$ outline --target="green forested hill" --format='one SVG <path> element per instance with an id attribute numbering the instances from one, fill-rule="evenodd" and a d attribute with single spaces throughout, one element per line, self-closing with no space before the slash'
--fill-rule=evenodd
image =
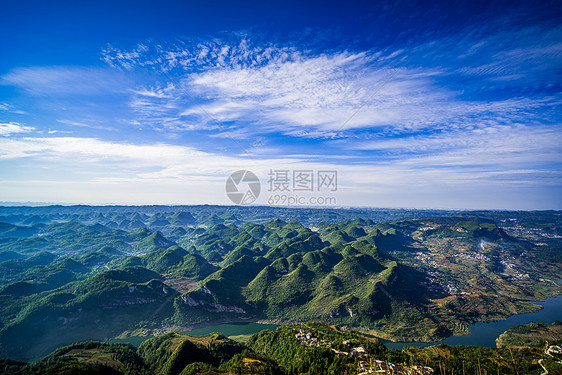
<path id="1" fill-rule="evenodd" d="M 335 209 L 329 208 L 303 208 L 248 206 L 223 206 L 209 205 L 187 206 L 91 206 L 85 205 L 65 206 L 56 205 L 35 207 L 27 206 L 0 206 L 0 222 L 26 226 L 43 223 L 67 222 L 72 221 L 88 224 L 98 224 L 107 225 L 114 229 L 133 230 L 154 223 L 159 224 L 159 229 L 163 229 L 166 235 L 166 229 L 161 224 L 174 226 L 197 225 L 212 226 L 218 224 L 229 224 L 233 223 L 237 225 L 247 222 L 262 224 L 275 219 L 280 219 L 287 221 L 295 220 L 307 226 L 315 226 L 323 222 L 332 223 L 355 219 L 360 217 L 380 222 L 390 221 L 408 217 L 431 217 L 449 215 L 455 212 L 447 210 L 378 209 L 362 208 Z"/>
<path id="2" fill-rule="evenodd" d="M 143 321 L 160 321 L 170 315 L 173 308 L 173 299 L 180 294 L 161 282 L 161 275 L 138 266 L 117 270 L 106 271 L 86 280 L 72 282 L 60 288 L 39 293 L 32 296 L 32 300 L 26 299 L 4 298 L 4 302 L 11 302 L 10 310 L 4 310 L 7 323 L 0 331 L 0 356 L 23 358 L 34 358 L 60 346 L 87 339 L 101 340 L 118 334 Z"/>
<path id="3" fill-rule="evenodd" d="M 268 321 L 285 323 L 318 320 L 347 327 L 354 327 L 381 337 L 404 341 L 420 340 L 429 341 L 467 332 L 466 327 L 476 321 L 502 319 L 512 314 L 533 311 L 536 307 L 524 301 L 546 298 L 551 293 L 560 293 L 561 264 L 556 255 L 560 250 L 559 217 L 554 213 L 538 213 L 540 226 L 532 228 L 527 214 L 520 220 L 517 213 L 471 213 L 461 216 L 404 219 L 390 222 L 377 222 L 370 218 L 318 223 L 311 228 L 295 220 L 276 219 L 261 223 L 236 223 L 242 215 L 200 210 L 153 212 L 106 211 L 94 213 L 77 209 L 76 213 L 54 213 L 42 208 L 33 221 L 69 218 L 77 221 L 41 223 L 25 226 L 10 224 L 0 235 L 0 281 L 0 356 L 31 358 L 46 354 L 51 349 L 77 341 L 111 338 L 123 334 L 147 334 L 222 322 Z M 160 229 L 146 228 L 112 229 L 107 220 L 119 223 L 124 220 L 157 223 Z M 208 213 L 224 222 L 208 226 L 189 225 Z M 18 223 L 32 211 L 22 210 L 9 216 Z M 17 230 L 17 238 L 5 234 Z"/>

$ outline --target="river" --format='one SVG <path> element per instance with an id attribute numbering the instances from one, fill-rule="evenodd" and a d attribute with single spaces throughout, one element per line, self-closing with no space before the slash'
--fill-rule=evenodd
<path id="1" fill-rule="evenodd" d="M 478 322 L 468 327 L 470 332 L 468 335 L 460 336 L 453 336 L 439 342 L 430 343 L 410 342 L 393 342 L 385 340 L 380 340 L 389 348 L 401 349 L 406 346 L 418 346 L 425 347 L 435 345 L 442 343 L 450 345 L 470 345 L 486 347 L 495 347 L 495 341 L 497 337 L 508 329 L 514 326 L 534 322 L 539 322 L 552 323 L 556 320 L 562 320 L 562 295 L 550 298 L 543 302 L 533 302 L 533 303 L 544 307 L 537 312 L 514 315 L 505 320 L 489 322 Z M 237 324 L 221 324 L 195 330 L 180 332 L 194 336 L 203 336 L 213 332 L 219 332 L 226 336 L 247 335 L 255 334 L 267 329 L 274 330 L 280 326 L 276 325 L 253 323 L 241 323 Z M 140 337 L 136 336 L 123 339 L 114 339 L 107 341 L 113 343 L 130 343 L 138 347 L 143 342 L 152 337 Z"/>
<path id="2" fill-rule="evenodd" d="M 539 322 L 552 323 L 556 320 L 562 320 L 562 295 L 550 298 L 543 302 L 531 302 L 544 307 L 536 312 L 514 315 L 504 320 L 488 322 L 479 322 L 469 326 L 470 334 L 462 336 L 453 336 L 439 342 L 430 343 L 408 342 L 392 342 L 385 340 L 381 340 L 389 348 L 401 349 L 406 346 L 412 346 L 425 347 L 435 345 L 442 343 L 449 345 L 470 345 L 486 347 L 496 347 L 495 340 L 504 332 L 508 329 L 514 326 L 534 322 Z"/>
<path id="3" fill-rule="evenodd" d="M 252 323 L 235 323 L 231 324 L 221 324 L 193 330 L 181 332 L 179 333 L 187 334 L 193 336 L 203 336 L 215 332 L 221 333 L 226 336 L 251 335 L 266 330 L 274 330 L 280 325 Z M 129 343 L 137 347 L 145 341 L 154 336 L 141 337 L 137 336 L 133 336 L 125 339 L 113 339 L 106 341 L 110 343 Z"/>

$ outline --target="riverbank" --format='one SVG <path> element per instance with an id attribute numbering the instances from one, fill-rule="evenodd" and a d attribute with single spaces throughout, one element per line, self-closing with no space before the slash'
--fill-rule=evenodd
<path id="1" fill-rule="evenodd" d="M 496 346 L 496 339 L 503 333 L 514 326 L 534 322 L 554 323 L 552 322 L 562 319 L 562 294 L 554 297 L 548 298 L 543 302 L 529 301 L 543 308 L 535 312 L 513 315 L 506 319 L 502 320 L 487 322 L 478 322 L 467 327 L 469 331 L 468 335 L 458 336 L 452 336 L 440 341 L 428 343 L 424 342 L 393 342 L 389 340 L 382 340 L 385 345 L 390 348 L 401 349 L 406 346 L 423 347 L 431 346 L 440 344 L 455 345 L 471 345 L 491 348 Z"/>
<path id="2" fill-rule="evenodd" d="M 228 323 L 209 325 L 204 326 L 187 330 L 182 327 L 176 327 L 176 329 L 169 327 L 164 329 L 151 331 L 151 334 L 139 335 L 123 334 L 113 339 L 107 340 L 108 343 L 129 343 L 137 347 L 145 341 L 153 337 L 172 332 L 178 332 L 183 334 L 187 334 L 191 336 L 204 336 L 215 332 L 220 333 L 228 337 L 231 336 L 241 336 L 252 335 L 260 332 L 264 330 L 274 330 L 280 325 L 270 324 L 264 324 L 253 322 L 230 322 Z M 141 333 L 145 333 L 145 331 L 141 331 Z"/>
<path id="3" fill-rule="evenodd" d="M 402 338 L 393 336 L 381 331 L 370 329 L 366 327 L 351 327 L 343 326 L 342 329 L 356 330 L 379 339 L 389 348 L 401 349 L 406 346 L 425 347 L 441 344 L 456 345 L 470 345 L 486 347 L 496 347 L 496 338 L 513 326 L 539 321 L 552 324 L 555 320 L 562 320 L 562 294 L 551 298 L 547 298 L 544 302 L 526 301 L 541 309 L 532 312 L 513 315 L 501 320 L 485 321 L 477 322 L 458 331 L 466 331 L 465 335 L 444 337 L 440 340 L 432 341 L 413 340 L 401 341 Z M 179 332 L 195 336 L 202 336 L 214 332 L 218 332 L 228 336 L 252 335 L 266 329 L 275 329 L 279 326 L 294 323 L 286 321 L 269 319 L 261 319 L 255 321 L 224 319 L 210 323 L 203 323 L 187 327 L 177 326 L 171 326 L 152 329 L 142 329 L 127 331 L 112 339 L 105 341 L 113 343 L 130 343 L 137 346 L 149 338 L 172 332 Z"/>

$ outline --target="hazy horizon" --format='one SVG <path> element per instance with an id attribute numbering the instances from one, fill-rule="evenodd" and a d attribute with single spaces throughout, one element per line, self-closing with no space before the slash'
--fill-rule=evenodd
<path id="1" fill-rule="evenodd" d="M 191 204 L 189 203 L 164 203 L 160 204 L 140 203 L 132 203 L 128 204 L 116 203 L 68 203 L 46 202 L 20 202 L 0 201 L 0 206 L 5 207 L 40 207 L 61 206 L 65 207 L 80 206 L 103 207 L 119 206 L 128 207 L 158 206 L 167 207 L 213 206 L 224 207 L 243 207 L 250 208 L 254 207 L 304 209 L 345 209 L 388 210 L 417 210 L 421 211 L 430 210 L 455 211 L 515 211 L 562 211 L 562 209 L 542 208 L 532 209 L 519 209 L 515 208 L 511 209 L 498 207 L 486 208 L 441 207 L 418 207 L 396 206 L 352 206 L 336 205 L 332 206 L 320 205 L 313 206 L 309 205 L 272 205 L 262 204 L 238 205 L 231 203 L 220 204 L 200 203 Z"/>

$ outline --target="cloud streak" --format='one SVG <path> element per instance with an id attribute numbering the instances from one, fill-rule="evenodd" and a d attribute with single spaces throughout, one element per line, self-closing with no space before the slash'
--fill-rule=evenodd
<path id="1" fill-rule="evenodd" d="M 391 134 L 453 128 L 516 123 L 524 121 L 547 121 L 558 120 L 548 113 L 549 109 L 560 105 L 560 95 L 524 97 L 519 96 L 478 99 L 472 93 L 479 88 L 486 91 L 498 86 L 520 82 L 522 77 L 532 79 L 559 71 L 562 45 L 554 41 L 561 28 L 547 31 L 527 28 L 516 32 L 522 43 L 516 45 L 505 41 L 514 39 L 500 33 L 482 38 L 476 30 L 460 40 L 450 37 L 396 50 L 336 51 L 327 52 L 301 49 L 294 46 L 280 46 L 273 43 L 253 42 L 250 35 L 244 34 L 222 39 L 180 41 L 169 44 L 141 44 L 127 53 L 111 46 L 104 50 L 104 60 L 113 66 L 125 69 L 151 68 L 164 71 L 171 80 L 164 86 L 139 89 L 131 105 L 147 122 L 160 128 L 176 131 L 206 129 L 216 129 L 219 135 L 221 126 L 227 122 L 232 134 L 233 127 L 241 134 L 279 133 L 292 137 L 299 136 L 329 138 L 342 131 L 370 129 Z M 458 82 L 467 84 L 461 90 Z"/>
<path id="2" fill-rule="evenodd" d="M 16 163 L 31 159 L 35 165 L 33 178 L 12 180 L 4 177 L 1 191 L 14 195 L 23 188 L 25 192 L 37 186 L 51 186 L 54 182 L 59 186 L 56 191 L 75 191 L 80 185 L 83 192 L 92 190 L 105 191 L 106 203 L 118 198 L 131 203 L 131 196 L 122 196 L 123 191 L 139 190 L 135 197 L 147 197 L 153 193 L 153 201 L 169 203 L 204 203 L 210 193 L 221 202 L 228 203 L 224 191 L 225 176 L 239 169 L 251 169 L 262 179 L 264 192 L 261 203 L 267 203 L 267 176 L 270 169 L 337 170 L 340 183 L 336 196 L 340 204 L 357 204 L 365 198 L 378 205 L 408 205 L 411 200 L 408 192 L 414 189 L 419 200 L 437 193 L 442 194 L 443 206 L 456 207 L 452 202 L 459 202 L 450 196 L 463 192 L 470 195 L 479 194 L 492 190 L 505 191 L 512 188 L 540 189 L 557 186 L 561 172 L 522 168 L 509 170 L 475 167 L 456 169 L 442 168 L 447 165 L 441 161 L 439 166 L 424 162 L 424 169 L 417 163 L 386 160 L 380 163 L 356 164 L 345 164 L 323 160 L 310 162 L 301 157 L 269 158 L 247 158 L 227 156 L 199 151 L 189 147 L 166 144 L 139 144 L 110 142 L 92 138 L 76 137 L 23 137 L 17 139 L 2 137 L 0 141 L 0 163 Z M 470 204 L 482 207 L 493 202 L 481 199 Z M 41 178 L 41 169 L 57 166 L 54 170 Z M 401 204 L 388 198 L 396 199 L 398 193 L 404 197 Z M 70 172 L 74 173 L 65 179 L 58 177 Z M 506 201 L 499 200 L 495 205 L 507 205 Z"/>
<path id="3" fill-rule="evenodd" d="M 21 125 L 21 124 L 13 122 L 9 122 L 11 123 L 0 123 L 0 136 L 8 136 L 13 134 L 22 133 L 26 133 L 35 130 L 33 127 Z"/>
<path id="4" fill-rule="evenodd" d="M 54 67 L 36 67 L 16 68 L 0 77 L 0 84 L 14 86 L 18 87 L 32 94 L 41 95 L 73 95 L 77 94 L 86 95 L 96 95 L 112 93 L 122 91 L 126 86 L 125 82 L 126 76 L 117 72 L 102 68 L 76 67 L 56 66 Z"/>

